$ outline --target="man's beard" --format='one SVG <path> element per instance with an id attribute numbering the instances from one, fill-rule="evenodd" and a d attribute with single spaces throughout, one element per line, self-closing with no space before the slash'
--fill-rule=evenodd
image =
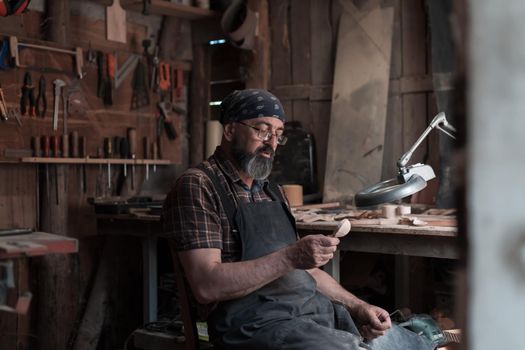
<path id="1" fill-rule="evenodd" d="M 233 157 L 240 169 L 250 177 L 257 180 L 261 180 L 265 179 L 270 175 L 272 168 L 274 157 L 274 150 L 268 145 L 264 145 L 256 149 L 254 153 L 247 152 L 242 149 L 236 140 L 233 145 L 232 149 Z M 261 152 L 266 152 L 270 154 L 270 158 L 266 158 L 258 154 Z"/>

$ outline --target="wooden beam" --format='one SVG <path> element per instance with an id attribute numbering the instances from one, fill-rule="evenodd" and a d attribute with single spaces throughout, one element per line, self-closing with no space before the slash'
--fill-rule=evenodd
<path id="1" fill-rule="evenodd" d="M 390 96 L 394 95 L 398 95 L 411 93 L 426 92 L 432 92 L 434 89 L 433 84 L 433 80 L 431 75 L 415 75 L 413 76 L 405 76 L 398 79 L 390 79 L 389 92 Z"/>
<path id="2" fill-rule="evenodd" d="M 270 37 L 268 15 L 268 0 L 249 0 L 248 5 L 250 8 L 258 14 L 258 19 L 255 42 L 254 48 L 250 52 L 250 58 L 247 68 L 246 88 L 253 88 L 268 89 L 269 84 L 270 58 Z"/>
<path id="3" fill-rule="evenodd" d="M 272 91 L 279 99 L 283 101 L 290 100 L 299 100 L 322 101 L 330 101 L 332 97 L 332 84 L 322 85 L 296 84 L 294 85 L 288 85 L 276 86 Z"/>
<path id="4" fill-rule="evenodd" d="M 292 85 L 285 85 L 275 86 L 271 91 L 283 101 L 294 100 L 327 101 L 331 100 L 333 84 L 320 85 L 300 84 L 294 84 Z M 433 79 L 431 75 L 419 75 L 417 76 L 408 76 L 397 79 L 390 79 L 389 88 L 389 95 L 398 95 L 422 92 L 431 92 L 434 90 L 433 83 Z M 441 85 L 445 86 L 445 82 Z"/>
<path id="5" fill-rule="evenodd" d="M 193 46 L 194 65 L 193 70 L 191 88 L 191 116 L 188 120 L 190 133 L 190 165 L 195 165 L 201 162 L 204 158 L 205 134 L 204 136 L 205 123 L 209 118 L 209 112 L 210 88 L 209 83 L 210 75 L 209 52 L 209 46 L 205 44 L 201 44 Z"/>
<path id="6" fill-rule="evenodd" d="M 48 25 L 49 27 L 47 35 L 48 40 L 53 41 L 62 45 L 69 45 L 70 41 L 70 0 L 47 0 L 46 13 Z"/>

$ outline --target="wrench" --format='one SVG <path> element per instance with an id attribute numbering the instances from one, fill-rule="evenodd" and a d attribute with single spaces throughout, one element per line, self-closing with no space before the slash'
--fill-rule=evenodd
<path id="1" fill-rule="evenodd" d="M 53 129 L 55 132 L 58 128 L 58 120 L 59 102 L 61 94 L 61 89 L 66 85 L 64 81 L 59 79 L 55 79 L 53 82 L 54 86 L 54 103 L 53 124 Z"/>
<path id="2" fill-rule="evenodd" d="M 161 113 L 161 117 L 157 126 L 157 136 L 160 137 L 163 126 L 168 136 L 168 139 L 173 140 L 177 138 L 177 134 L 171 119 L 170 114 L 173 110 L 174 111 L 179 114 L 185 114 L 186 111 L 178 107 L 167 101 L 164 101 L 157 103 L 158 108 L 159 108 Z"/>
<path id="3" fill-rule="evenodd" d="M 68 131 L 67 128 L 68 106 L 69 94 L 67 87 L 68 86 L 64 86 L 62 90 L 63 110 L 63 132 L 66 136 Z"/>

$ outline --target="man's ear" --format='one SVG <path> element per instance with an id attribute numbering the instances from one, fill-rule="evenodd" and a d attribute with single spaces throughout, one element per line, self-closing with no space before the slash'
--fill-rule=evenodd
<path id="1" fill-rule="evenodd" d="M 224 126 L 224 136 L 227 141 L 231 142 L 233 138 L 234 130 L 235 130 L 234 123 L 229 123 Z"/>

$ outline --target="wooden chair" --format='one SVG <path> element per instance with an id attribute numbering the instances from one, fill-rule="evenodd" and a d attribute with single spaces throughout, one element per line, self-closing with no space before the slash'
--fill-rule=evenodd
<path id="1" fill-rule="evenodd" d="M 199 341 L 196 323 L 197 319 L 196 315 L 196 311 L 192 305 L 190 299 L 191 293 L 190 288 L 186 280 L 183 269 L 176 250 L 174 244 L 170 241 L 170 247 L 174 269 L 176 285 L 178 293 L 178 297 L 181 309 L 181 314 L 184 327 L 185 337 L 185 350 L 210 349 L 214 347 L 209 343 Z"/>

